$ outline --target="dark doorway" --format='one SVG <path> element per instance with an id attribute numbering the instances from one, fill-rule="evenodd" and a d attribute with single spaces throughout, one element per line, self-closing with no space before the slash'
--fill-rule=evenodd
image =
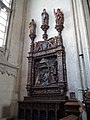
<path id="1" fill-rule="evenodd" d="M 46 110 L 45 112 L 44 110 L 40 112 L 40 120 L 46 120 Z"/>
<path id="2" fill-rule="evenodd" d="M 25 113 L 25 120 L 31 120 L 31 112 L 28 108 Z"/>
<path id="3" fill-rule="evenodd" d="M 24 110 L 22 109 L 20 109 L 18 114 L 18 118 L 19 120 L 24 119 Z"/>
<path id="4" fill-rule="evenodd" d="M 32 120 L 38 120 L 38 111 L 36 110 L 34 110 L 32 116 Z"/>
<path id="5" fill-rule="evenodd" d="M 61 119 L 61 118 L 65 117 L 65 115 L 64 104 L 62 103 L 60 104 L 59 105 L 59 110 L 57 112 L 57 120 Z"/>
<path id="6" fill-rule="evenodd" d="M 49 111 L 48 116 L 48 120 L 55 120 L 55 112 L 53 111 Z"/>

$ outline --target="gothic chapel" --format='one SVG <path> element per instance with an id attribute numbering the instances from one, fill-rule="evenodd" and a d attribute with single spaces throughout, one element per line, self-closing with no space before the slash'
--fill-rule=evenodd
<path id="1" fill-rule="evenodd" d="M 90 0 L 0 0 L 0 120 L 90 120 L 90 59 L 90 33 Z"/>

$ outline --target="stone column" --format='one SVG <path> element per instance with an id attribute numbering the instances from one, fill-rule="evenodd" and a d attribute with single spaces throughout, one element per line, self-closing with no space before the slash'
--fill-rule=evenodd
<path id="1" fill-rule="evenodd" d="M 90 45 L 89 38 L 88 34 L 86 21 L 85 16 L 84 6 L 84 2 L 81 0 L 79 0 L 76 2 L 78 14 L 79 28 L 81 37 L 81 41 L 83 53 L 83 65 L 84 69 L 85 81 L 84 80 L 85 84 L 85 88 L 87 89 L 90 84 L 89 80 L 90 68 L 90 63 L 89 65 L 90 61 Z"/>
<path id="2" fill-rule="evenodd" d="M 85 29 L 85 25 L 86 27 L 84 20 L 84 12 L 82 8 L 82 4 L 81 0 L 72 0 L 72 6 L 73 16 L 75 35 L 76 39 L 77 55 L 77 63 L 78 71 L 77 73 L 79 81 L 77 81 L 78 87 L 78 91 L 79 89 L 82 90 L 87 89 L 88 85 L 87 84 L 87 69 L 89 73 L 89 66 L 88 64 L 88 68 L 86 64 L 89 63 L 88 58 L 89 58 L 87 54 L 88 54 L 87 49 L 88 48 L 86 44 L 87 44 L 87 41 L 85 37 L 86 36 Z M 80 94 L 79 97 L 80 99 Z"/>
<path id="3" fill-rule="evenodd" d="M 28 72 L 27 85 L 27 91 L 28 97 L 30 94 L 30 89 L 32 85 L 32 66 L 33 60 L 33 56 L 32 52 L 29 53 L 28 62 Z"/>
<path id="4" fill-rule="evenodd" d="M 79 0 L 79 5 L 81 2 L 82 15 L 83 13 L 82 17 L 83 15 L 83 25 L 85 28 L 83 30 L 82 36 L 83 34 L 82 38 L 84 39 L 83 48 L 85 51 L 85 58 L 84 56 L 85 60 L 85 64 L 86 76 L 86 84 L 87 88 L 90 87 L 89 75 L 90 73 L 90 33 L 89 35 L 90 29 L 90 1 L 86 0 Z M 86 45 L 86 48 L 84 48 L 84 47 L 84 43 L 86 43 L 85 47 Z"/>
<path id="5" fill-rule="evenodd" d="M 58 69 L 58 83 L 63 82 L 63 51 L 58 51 L 57 53 L 57 57 Z"/>
<path id="6" fill-rule="evenodd" d="M 32 79 L 31 81 L 32 77 L 32 53 L 29 53 L 28 62 L 28 74 L 27 85 L 28 83 L 31 87 L 32 83 Z"/>

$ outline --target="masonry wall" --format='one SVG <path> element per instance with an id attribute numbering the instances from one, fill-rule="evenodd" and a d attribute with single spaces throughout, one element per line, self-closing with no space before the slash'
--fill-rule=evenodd
<path id="1" fill-rule="evenodd" d="M 24 42 L 23 44 L 24 38 L 24 30 L 25 22 L 24 16 L 25 14 L 24 9 L 26 1 L 24 0 L 14 0 L 12 12 L 11 22 L 10 27 L 8 39 L 7 47 L 4 58 L 6 62 L 11 64 L 11 68 L 8 65 L 8 68 L 12 69 L 12 66 L 14 66 L 16 70 L 14 74 L 15 75 L 8 75 L 7 72 L 3 73 L 4 74 L 0 73 L 0 119 L 2 118 L 6 118 L 12 116 L 17 116 L 17 106 L 19 98 L 20 85 L 21 75 L 22 55 L 23 57 L 23 48 Z M 13 67 L 12 71 L 14 69 Z M 0 57 L 2 57 L 1 55 Z M 1 66 L 1 62 L 0 64 Z"/>

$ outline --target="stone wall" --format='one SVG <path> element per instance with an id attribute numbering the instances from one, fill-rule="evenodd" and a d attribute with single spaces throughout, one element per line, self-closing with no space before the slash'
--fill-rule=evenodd
<path id="1" fill-rule="evenodd" d="M 0 61 L 0 92 L 0 118 L 8 117 L 12 116 L 16 116 L 17 114 L 17 106 L 19 98 L 20 92 L 19 94 L 20 89 L 20 85 L 21 77 L 22 69 L 21 71 L 22 65 L 23 50 L 24 40 L 24 35 L 25 27 L 24 29 L 25 23 L 25 13 L 26 7 L 25 9 L 26 0 L 14 0 L 14 4 L 13 5 L 11 21 L 9 33 L 7 47 L 6 51 L 4 52 L 5 54 L 5 56 L 0 53 L 1 60 Z M 12 73 L 13 69 L 14 71 L 14 76 Z M 2 66 L 3 68 L 2 70 L 1 68 Z M 2 59 L 3 62 L 1 62 Z M 2 64 L 5 63 L 5 65 Z M 11 69 L 12 67 L 12 71 Z"/>

